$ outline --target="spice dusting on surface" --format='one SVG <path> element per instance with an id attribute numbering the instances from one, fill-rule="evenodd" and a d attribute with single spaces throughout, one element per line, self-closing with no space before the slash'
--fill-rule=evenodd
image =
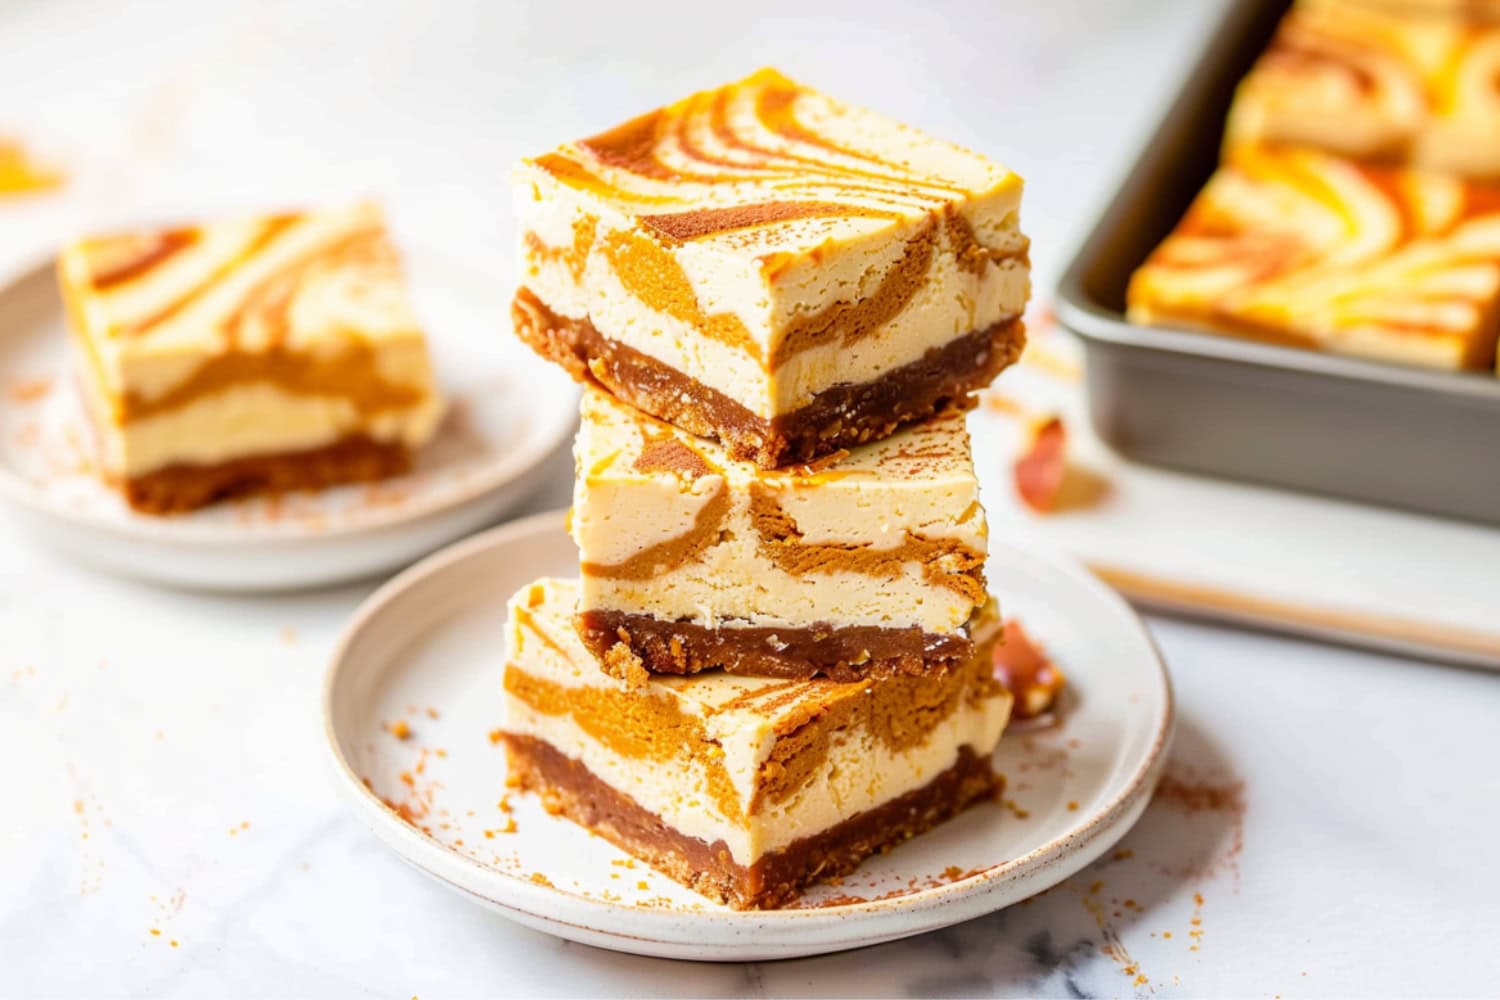
<path id="1" fill-rule="evenodd" d="M 408 723 L 403 719 L 399 719 L 387 724 L 387 730 L 398 740 L 407 740 L 412 735 L 412 731 Z"/>
<path id="2" fill-rule="evenodd" d="M 1169 809 L 1183 816 L 1219 815 L 1229 819 L 1230 839 L 1228 848 L 1206 862 L 1189 865 L 1166 873 L 1192 877 L 1211 878 L 1226 870 L 1231 874 L 1237 887 L 1240 876 L 1238 858 L 1242 852 L 1246 808 L 1243 781 L 1180 767 L 1171 771 L 1161 779 L 1152 802 L 1153 806 Z"/>

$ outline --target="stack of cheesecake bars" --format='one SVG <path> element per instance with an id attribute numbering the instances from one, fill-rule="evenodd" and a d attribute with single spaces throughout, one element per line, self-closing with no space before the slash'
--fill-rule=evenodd
<path id="1" fill-rule="evenodd" d="M 524 276 L 513 310 L 518 335 L 584 383 L 571 531 L 581 553 L 579 579 L 539 579 L 510 599 L 503 722 L 512 781 L 564 815 L 705 895 L 739 908 L 784 906 L 812 882 L 851 871 L 866 857 L 934 826 L 997 791 L 990 760 L 1013 703 L 991 668 L 1001 620 L 985 586 L 986 529 L 963 415 L 972 396 L 1020 354 L 1029 281 L 1027 241 L 1017 228 L 1021 179 L 991 161 L 763 70 L 520 164 L 516 175 Z"/>

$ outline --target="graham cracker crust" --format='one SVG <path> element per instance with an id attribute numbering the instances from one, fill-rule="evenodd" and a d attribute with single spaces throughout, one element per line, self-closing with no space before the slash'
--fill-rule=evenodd
<path id="1" fill-rule="evenodd" d="M 711 844 L 675 831 L 660 818 L 598 778 L 581 763 L 537 738 L 506 733 L 508 767 L 512 780 L 525 790 L 541 794 L 546 808 L 601 836 L 681 884 L 736 909 L 772 909 L 794 901 L 805 888 L 822 880 L 852 872 L 866 857 L 882 852 L 955 816 L 974 803 L 995 796 L 1003 781 L 992 771 L 988 757 L 979 757 L 968 746 L 960 749 L 958 760 L 926 785 L 745 866 L 735 862 L 723 840 Z"/>
<path id="2" fill-rule="evenodd" d="M 974 404 L 971 394 L 988 385 L 1005 368 L 1018 359 L 1025 345 L 1025 326 L 1019 317 L 962 336 L 929 351 L 919 359 L 868 382 L 837 385 L 818 394 L 808 405 L 768 420 L 753 413 L 743 405 L 654 358 L 601 334 L 588 319 L 571 319 L 555 313 L 529 289 L 522 286 L 513 301 L 512 316 L 517 335 L 542 356 L 559 364 L 580 382 L 598 385 L 631 405 L 698 436 L 716 438 L 732 456 L 768 469 L 811 461 L 842 449 L 885 438 L 903 425 L 919 421 L 950 407 L 966 409 Z"/>
<path id="3" fill-rule="evenodd" d="M 593 609 L 579 612 L 575 621 L 582 642 L 603 662 L 618 645 L 650 673 L 686 675 L 717 668 L 731 673 L 791 679 L 826 677 L 839 682 L 917 674 L 938 676 L 974 655 L 974 643 L 967 634 L 930 635 L 919 628 L 890 628 L 820 624 L 796 628 L 747 626 L 712 628 L 688 622 L 668 621 L 644 615 Z"/>
<path id="4" fill-rule="evenodd" d="M 189 511 L 232 497 L 258 493 L 273 494 L 379 480 L 404 473 L 411 467 L 411 453 L 405 444 L 379 442 L 359 434 L 318 449 L 241 458 L 213 465 L 174 465 L 123 481 L 122 491 L 131 508 L 144 513 L 162 515 Z"/>

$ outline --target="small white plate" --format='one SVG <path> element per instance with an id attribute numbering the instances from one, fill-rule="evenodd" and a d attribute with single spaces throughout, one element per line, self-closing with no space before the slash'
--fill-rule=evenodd
<path id="1" fill-rule="evenodd" d="M 568 822 L 547 815 L 534 798 L 506 791 L 504 750 L 488 736 L 500 723 L 504 601 L 536 576 L 577 574 L 577 554 L 556 511 L 519 521 L 457 544 L 395 578 L 367 601 L 346 630 L 326 677 L 323 705 L 327 740 L 341 786 L 362 818 L 398 854 L 431 877 L 525 925 L 592 945 L 645 955 L 700 960 L 757 960 L 804 956 L 879 943 L 944 927 L 1013 904 L 1068 877 L 1111 847 L 1140 816 L 1155 785 L 1173 729 L 1172 697 L 1165 669 L 1139 618 L 1116 595 L 1080 568 L 1056 558 L 997 544 L 987 573 L 1005 611 L 1041 640 L 1067 673 L 1073 693 L 1060 727 L 1007 735 L 995 759 L 1009 781 L 1004 803 L 986 804 L 867 863 L 839 884 L 816 887 L 796 909 L 740 913 L 707 901 Z M 399 721 L 410 730 L 403 740 L 390 730 Z"/>
<path id="2" fill-rule="evenodd" d="M 437 438 L 420 454 L 413 473 L 396 479 L 274 498 L 240 498 L 185 515 L 154 517 L 135 513 L 90 471 L 85 423 L 68 364 L 62 305 L 49 266 L 38 266 L 0 289 L 0 497 L 34 536 L 100 568 L 160 583 L 215 590 L 270 591 L 322 585 L 385 572 L 494 521 L 526 499 L 546 476 L 546 459 L 563 445 L 576 422 L 577 391 L 565 375 L 535 357 L 509 333 L 508 303 L 495 294 L 502 282 L 486 281 L 452 261 L 416 255 L 413 281 L 418 308 L 428 331 L 437 370 L 452 409 Z"/>

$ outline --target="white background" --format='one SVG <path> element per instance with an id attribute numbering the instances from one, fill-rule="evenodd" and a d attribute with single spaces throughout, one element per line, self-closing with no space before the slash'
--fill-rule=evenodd
<path id="1" fill-rule="evenodd" d="M 93 575 L 36 548 L 0 520 L 0 996 L 414 996 L 630 994 L 1484 995 L 1500 987 L 1495 849 L 1500 812 L 1500 677 L 1182 623 L 1151 622 L 1179 686 L 1181 727 L 1171 773 L 1180 794 L 1158 802 L 1122 846 L 1134 856 L 1104 863 L 1029 904 L 926 938 L 824 959 L 746 966 L 681 965 L 599 952 L 520 929 L 433 885 L 386 853 L 340 806 L 323 761 L 316 696 L 335 633 L 371 585 L 276 598 L 236 599 L 169 592 Z M 58 157 L 72 176 L 61 196 L 0 202 L 0 265 L 11 266 L 75 229 L 134 219 L 380 195 L 403 229 L 451 240 L 504 285 L 513 280 L 505 177 L 510 160 L 765 64 L 993 155 L 1029 178 L 1024 215 L 1043 296 L 1220 8 L 1204 2 L 958 3 L 924 9 L 868 3 L 584 4 L 68 3 L 16 0 L 0 7 L 0 128 Z M 1083 902 L 1094 881 L 1108 905 L 1096 915 Z M 565 465 L 545 505 L 564 501 Z M 1400 539 L 1391 540 L 1390 573 L 1401 572 Z M 990 491 L 1006 488 L 998 470 L 985 470 Z"/>

